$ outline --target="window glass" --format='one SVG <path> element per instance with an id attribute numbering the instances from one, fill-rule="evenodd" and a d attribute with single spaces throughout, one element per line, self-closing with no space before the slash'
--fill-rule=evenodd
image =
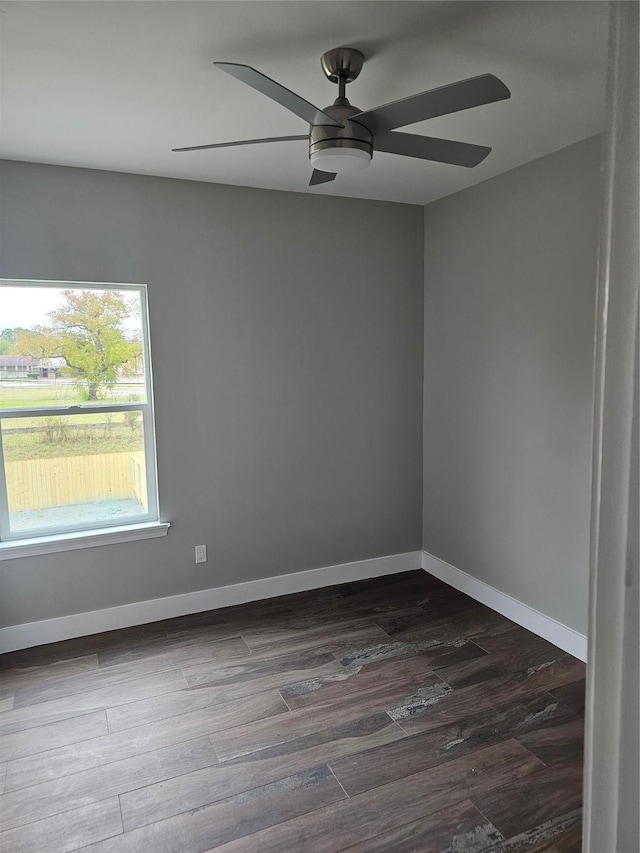
<path id="1" fill-rule="evenodd" d="M 0 407 L 92 405 L 108 401 L 139 401 L 145 399 L 145 375 L 141 291 L 81 288 L 65 286 L 3 286 L 1 291 L 0 328 L 0 380 L 5 380 L 0 388 Z"/>
<path id="2" fill-rule="evenodd" d="M 2 462 L 0 488 L 0 534 L 5 539 L 95 529 L 158 519 L 151 387 L 147 361 L 149 349 L 146 315 L 146 289 L 142 286 L 12 282 L 0 282 L 0 445 Z"/>
<path id="3" fill-rule="evenodd" d="M 5 467 L 10 529 L 16 532 L 65 528 L 82 523 L 107 526 L 148 512 L 143 427 L 140 411 L 124 412 L 96 412 L 90 415 L 51 416 L 4 420 L 2 426 L 2 442 Z"/>

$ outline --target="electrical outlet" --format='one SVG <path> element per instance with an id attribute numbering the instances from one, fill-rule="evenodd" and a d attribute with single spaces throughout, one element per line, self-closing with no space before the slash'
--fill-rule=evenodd
<path id="1" fill-rule="evenodd" d="M 195 563 L 203 563 L 207 561 L 207 545 L 195 545 Z"/>

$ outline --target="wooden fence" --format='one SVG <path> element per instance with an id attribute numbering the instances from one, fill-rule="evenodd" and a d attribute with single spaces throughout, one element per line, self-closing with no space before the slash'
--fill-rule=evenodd
<path id="1" fill-rule="evenodd" d="M 6 462 L 8 499 L 10 512 L 16 512 L 121 499 L 138 499 L 145 507 L 147 502 L 144 452 L 126 452 Z"/>

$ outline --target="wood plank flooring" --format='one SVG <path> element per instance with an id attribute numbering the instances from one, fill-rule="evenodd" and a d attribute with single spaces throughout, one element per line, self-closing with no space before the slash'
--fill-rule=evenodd
<path id="1" fill-rule="evenodd" d="M 99 853 L 318 853 L 580 853 L 581 821 L 584 665 L 557 648 L 423 572 L 415 571 L 204 613 L 7 654 L 0 658 L 0 848 L 5 853 L 66 853 L 77 850 Z"/>

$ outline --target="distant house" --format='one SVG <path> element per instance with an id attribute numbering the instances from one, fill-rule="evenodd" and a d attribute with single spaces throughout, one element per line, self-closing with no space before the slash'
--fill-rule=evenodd
<path id="1" fill-rule="evenodd" d="M 18 356 L 0 355 L 0 378 L 5 379 L 13 379 L 28 378 L 28 375 L 39 367 L 37 360 L 29 356 Z"/>
<path id="2" fill-rule="evenodd" d="M 64 360 L 59 358 L 39 359 L 29 356 L 22 356 L 0 355 L 0 379 L 25 379 L 29 378 L 54 379 L 59 375 L 60 369 L 64 364 Z"/>

